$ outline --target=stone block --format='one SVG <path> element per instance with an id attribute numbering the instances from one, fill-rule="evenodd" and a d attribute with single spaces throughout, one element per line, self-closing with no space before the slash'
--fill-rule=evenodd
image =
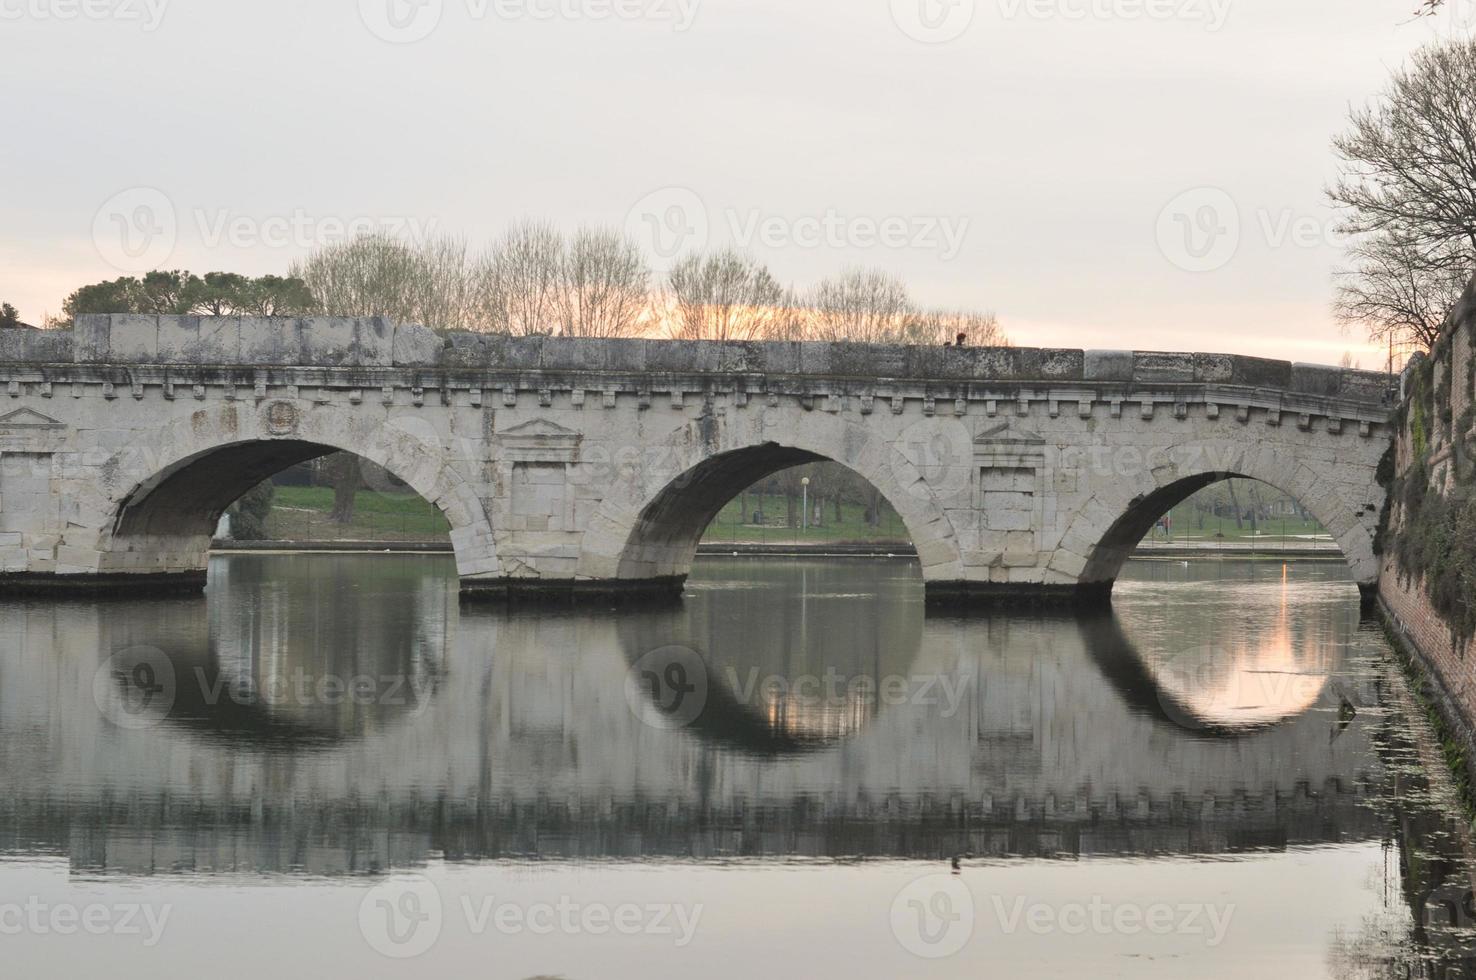
<path id="1" fill-rule="evenodd" d="M 86 314 L 77 316 L 73 330 L 73 356 L 76 363 L 99 363 L 108 361 L 110 349 L 110 335 L 111 317 L 103 314 Z"/>
<path id="2" fill-rule="evenodd" d="M 523 337 L 508 337 L 503 345 L 500 367 L 512 370 L 538 370 L 543 368 L 543 351 L 546 338 L 537 336 L 527 336 Z"/>
<path id="3" fill-rule="evenodd" d="M 242 364 L 261 365 L 283 365 L 292 364 L 300 360 L 301 348 L 298 332 L 298 320 L 291 318 L 270 318 L 245 316 L 240 318 L 240 359 Z"/>
<path id="4" fill-rule="evenodd" d="M 1084 352 L 1084 362 L 1083 379 L 1092 381 L 1125 382 L 1133 380 L 1134 356 L 1132 351 L 1108 350 L 1089 350 Z"/>
<path id="5" fill-rule="evenodd" d="M 1193 355 L 1194 365 L 1194 380 L 1203 383 L 1230 383 L 1234 377 L 1234 360 L 1230 355 L 1197 353 Z"/>
<path id="6" fill-rule="evenodd" d="M 1056 381 L 1081 380 L 1084 374 L 1084 351 L 1072 349 L 1041 349 L 1038 353 L 1038 361 L 1037 370 L 1041 379 Z"/>
<path id="7" fill-rule="evenodd" d="M 819 375 L 832 375 L 831 344 L 827 342 L 814 342 L 799 345 L 799 373 Z"/>
<path id="8" fill-rule="evenodd" d="M 643 339 L 616 339 L 603 342 L 606 348 L 607 368 L 612 371 L 625 372 L 637 372 L 646 370 L 647 362 L 648 342 Z"/>
<path id="9" fill-rule="evenodd" d="M 1028 510 L 1006 509 L 988 509 L 986 513 L 985 521 L 987 529 L 999 531 L 1032 531 L 1032 513 Z"/>
<path id="10" fill-rule="evenodd" d="M 25 342 L 31 331 L 18 329 L 0 329 L 0 361 L 9 362 L 15 362 L 27 360 L 28 347 Z"/>
<path id="11" fill-rule="evenodd" d="M 200 330 L 201 318 L 196 316 L 161 315 L 158 319 L 157 350 L 159 363 L 190 364 L 199 363 Z"/>
<path id="12" fill-rule="evenodd" d="M 1339 393 L 1343 372 L 1340 368 L 1301 363 L 1294 363 L 1291 367 L 1291 390 L 1302 393 L 1328 397 L 1334 397 Z"/>
<path id="13" fill-rule="evenodd" d="M 762 347 L 758 343 L 745 341 L 728 341 L 721 344 L 719 366 L 718 370 L 723 373 L 751 373 L 761 371 L 763 362 Z"/>
<path id="14" fill-rule="evenodd" d="M 483 335 L 464 332 L 449 334 L 446 339 L 451 345 L 442 351 L 443 362 L 447 367 L 476 368 L 501 366 L 505 358 L 505 344 L 507 339 L 505 335 Z"/>
<path id="15" fill-rule="evenodd" d="M 73 360 L 73 333 L 65 330 L 42 330 L 28 335 L 26 339 L 30 352 L 26 359 L 48 363 L 65 363 Z"/>
<path id="16" fill-rule="evenodd" d="M 901 376 L 909 378 L 957 378 L 968 377 L 971 366 L 966 357 L 961 357 L 953 348 L 945 348 L 940 345 L 913 345 L 905 348 L 905 369 Z M 951 367 L 954 373 L 948 373 Z"/>
<path id="17" fill-rule="evenodd" d="M 1232 355 L 1234 366 L 1233 384 L 1255 387 L 1287 388 L 1290 384 L 1291 378 L 1291 364 L 1286 361 L 1236 355 Z"/>
<path id="18" fill-rule="evenodd" d="M 1012 348 L 981 348 L 966 348 L 973 362 L 972 378 L 982 380 L 1009 380 L 1020 377 L 1020 350 Z"/>
<path id="19" fill-rule="evenodd" d="M 1136 351 L 1133 356 L 1133 381 L 1141 383 L 1164 383 L 1193 382 L 1195 378 L 1195 362 L 1192 354 Z"/>
<path id="20" fill-rule="evenodd" d="M 1343 371 L 1338 394 L 1344 398 L 1373 403 L 1378 403 L 1397 386 L 1397 380 L 1384 373 L 1353 370 Z"/>
<path id="21" fill-rule="evenodd" d="M 795 374 L 800 372 L 800 349 L 802 345 L 796 342 L 782 341 L 771 341 L 762 344 L 764 360 L 762 371 L 769 374 Z"/>
<path id="22" fill-rule="evenodd" d="M 238 363 L 241 359 L 241 318 L 237 316 L 201 317 L 198 326 L 197 363 L 215 365 Z"/>
<path id="23" fill-rule="evenodd" d="M 158 317 L 153 315 L 122 314 L 112 316 L 109 335 L 109 361 L 116 363 L 149 363 L 158 360 Z"/>
<path id="24" fill-rule="evenodd" d="M 720 362 L 721 346 L 708 342 L 684 342 L 651 340 L 647 342 L 645 352 L 646 370 L 658 373 L 687 373 L 716 371 Z"/>
<path id="25" fill-rule="evenodd" d="M 358 362 L 357 323 L 353 318 L 316 316 L 302 318 L 299 322 L 299 338 L 301 346 L 300 364 L 323 367 L 334 367 L 354 365 Z"/>
<path id="26" fill-rule="evenodd" d="M 603 341 L 592 338 L 561 338 L 546 338 L 543 345 L 542 359 L 544 368 L 554 370 L 596 371 L 605 369 L 607 362 L 607 346 Z"/>
<path id="27" fill-rule="evenodd" d="M 414 367 L 429 367 L 439 365 L 441 354 L 445 347 L 443 339 L 430 328 L 418 325 L 407 325 L 401 324 L 395 328 L 393 342 L 393 362 L 395 366 Z"/>
<path id="28" fill-rule="evenodd" d="M 394 325 L 387 317 L 378 316 L 357 318 L 355 322 L 355 342 L 357 350 L 357 364 L 368 367 L 388 367 L 393 365 L 393 345 L 395 329 Z"/>

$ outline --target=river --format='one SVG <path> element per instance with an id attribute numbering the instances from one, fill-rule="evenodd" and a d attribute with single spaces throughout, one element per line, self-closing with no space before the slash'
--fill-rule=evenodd
<path id="1" fill-rule="evenodd" d="M 679 607 L 516 610 L 459 605 L 454 567 L 444 556 L 218 556 L 205 597 L 158 600 L 0 603 L 0 943 L 6 976 L 333 976 L 652 977 L 845 976 L 1449 977 L 1474 970 L 1471 842 L 1433 734 L 1377 624 L 1360 618 L 1357 590 L 1337 562 L 1132 561 L 1105 616 L 1020 611 L 963 617 L 924 614 L 920 571 L 910 561 L 703 559 Z"/>

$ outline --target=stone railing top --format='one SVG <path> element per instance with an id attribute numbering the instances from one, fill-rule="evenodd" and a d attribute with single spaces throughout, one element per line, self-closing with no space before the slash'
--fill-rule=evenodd
<path id="1" fill-rule="evenodd" d="M 1072 382 L 1130 385 L 1200 383 L 1264 388 L 1385 405 L 1391 378 L 1381 373 L 1226 354 L 1026 348 L 958 348 L 873 345 L 837 342 L 737 342 L 527 337 L 474 333 L 441 334 L 421 326 L 396 324 L 385 318 L 312 317 L 284 318 L 108 315 L 80 315 L 73 331 L 0 331 L 0 361 L 107 365 L 294 366 L 321 368 L 426 368 L 505 371 L 578 371 L 674 374 L 715 373 L 798 375 L 865 379 L 961 381 L 1030 381 L 1069 386 Z"/>

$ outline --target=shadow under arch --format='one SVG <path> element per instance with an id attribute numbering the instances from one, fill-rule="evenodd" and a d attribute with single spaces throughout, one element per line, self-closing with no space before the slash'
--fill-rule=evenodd
<path id="1" fill-rule="evenodd" d="M 659 567 L 689 568 L 703 533 L 727 503 L 740 491 L 784 470 L 809 463 L 831 461 L 822 455 L 774 443 L 768 443 L 713 455 L 675 478 L 643 507 L 628 537 L 619 570 L 622 577 L 654 564 Z"/>
<path id="2" fill-rule="evenodd" d="M 236 501 L 259 483 L 292 466 L 340 451 L 334 446 L 298 440 L 252 440 L 200 451 L 177 461 L 135 485 L 117 507 L 112 528 L 113 540 L 142 535 L 177 537 L 198 537 L 212 534 L 222 514 Z"/>
<path id="3" fill-rule="evenodd" d="M 1237 471 L 1210 471 L 1180 478 L 1128 500 L 1117 518 L 1097 536 L 1079 576 L 1080 586 L 1108 595 L 1125 564 L 1157 521 L 1176 506 L 1197 492 L 1219 482 L 1234 479 L 1260 482 L 1297 499 L 1332 535 L 1358 586 L 1365 602 L 1370 600 L 1376 587 L 1377 562 L 1372 550 L 1372 540 L 1353 517 L 1343 512 L 1339 505 L 1322 498 L 1297 493 L 1269 480 Z M 1068 535 L 1077 528 L 1074 522 Z"/>
<path id="4" fill-rule="evenodd" d="M 832 463 L 849 471 L 876 490 L 900 518 L 923 563 L 925 578 L 952 572 L 959 564 L 957 546 L 949 523 L 931 497 L 924 494 L 910 496 L 897 483 L 902 474 L 890 470 L 916 470 L 908 460 L 879 456 L 862 435 L 847 439 L 838 433 L 834 442 L 846 451 L 832 455 L 772 440 L 711 453 L 685 468 L 642 503 L 620 540 L 616 573 L 620 579 L 668 581 L 678 589 L 689 573 L 703 534 L 722 509 L 741 491 L 781 471 L 809 463 Z"/>

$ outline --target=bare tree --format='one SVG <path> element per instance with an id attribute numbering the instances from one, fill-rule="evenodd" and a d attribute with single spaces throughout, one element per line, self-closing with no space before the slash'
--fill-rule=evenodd
<path id="1" fill-rule="evenodd" d="M 1340 274 L 1336 312 L 1345 323 L 1361 325 L 1379 340 L 1389 337 L 1423 347 L 1432 342 L 1449 307 L 1451 282 L 1469 280 L 1476 255 L 1476 38 L 1438 43 L 1416 52 L 1410 65 L 1396 72 L 1380 101 L 1351 113 L 1350 130 L 1333 141 L 1343 173 L 1328 191 L 1331 202 L 1345 212 L 1337 230 L 1351 237 L 1352 268 Z"/>
<path id="2" fill-rule="evenodd" d="M 350 316 L 386 316 L 402 322 L 414 322 L 419 318 L 423 292 L 417 281 L 422 264 L 411 246 L 387 235 L 371 234 L 320 248 L 292 267 L 290 275 L 306 282 L 318 309 L 329 315 Z"/>
<path id="3" fill-rule="evenodd" d="M 413 249 L 418 269 L 411 281 L 412 301 L 418 322 L 441 330 L 471 329 L 476 323 L 476 282 L 474 274 L 474 262 L 469 255 L 466 239 L 455 236 L 441 236 L 421 243 Z"/>
<path id="4" fill-rule="evenodd" d="M 815 287 L 808 299 L 809 328 L 806 332 L 811 339 L 832 341 L 843 340 L 865 343 L 904 343 L 916 312 L 905 285 L 900 280 L 880 270 L 851 269 L 834 278 L 825 280 Z"/>
<path id="5" fill-rule="evenodd" d="M 693 254 L 680 260 L 667 276 L 672 305 L 669 331 L 678 339 L 747 340 L 767 337 L 773 334 L 775 325 L 784 314 L 785 292 L 761 263 L 736 251 L 726 250 L 705 256 Z"/>
<path id="6" fill-rule="evenodd" d="M 565 252 L 561 266 L 559 297 L 563 333 L 568 336 L 603 337 L 629 336 L 638 332 L 640 322 L 649 310 L 648 291 L 649 272 L 638 246 L 620 233 L 604 229 L 585 228 L 576 233 Z"/>
<path id="7" fill-rule="evenodd" d="M 924 312 L 915 317 L 907 332 L 906 342 L 923 345 L 938 345 L 956 343 L 961 335 L 965 346 L 986 347 L 1011 346 L 997 318 L 993 313 L 962 310 Z"/>
<path id="8" fill-rule="evenodd" d="M 1336 274 L 1337 290 L 1333 311 L 1343 324 L 1361 327 L 1373 341 L 1389 341 L 1403 349 L 1429 349 L 1437 340 L 1446 316 L 1456 303 L 1470 277 L 1470 265 L 1456 256 L 1429 261 L 1412 246 L 1381 234 L 1370 237 L 1349 250 L 1356 264 Z"/>
<path id="9" fill-rule="evenodd" d="M 479 329 L 522 336 L 551 334 L 557 330 L 560 312 L 559 292 L 565 248 L 563 240 L 556 228 L 548 222 L 526 219 L 515 223 L 478 263 L 475 272 L 475 307 L 478 312 Z"/>

